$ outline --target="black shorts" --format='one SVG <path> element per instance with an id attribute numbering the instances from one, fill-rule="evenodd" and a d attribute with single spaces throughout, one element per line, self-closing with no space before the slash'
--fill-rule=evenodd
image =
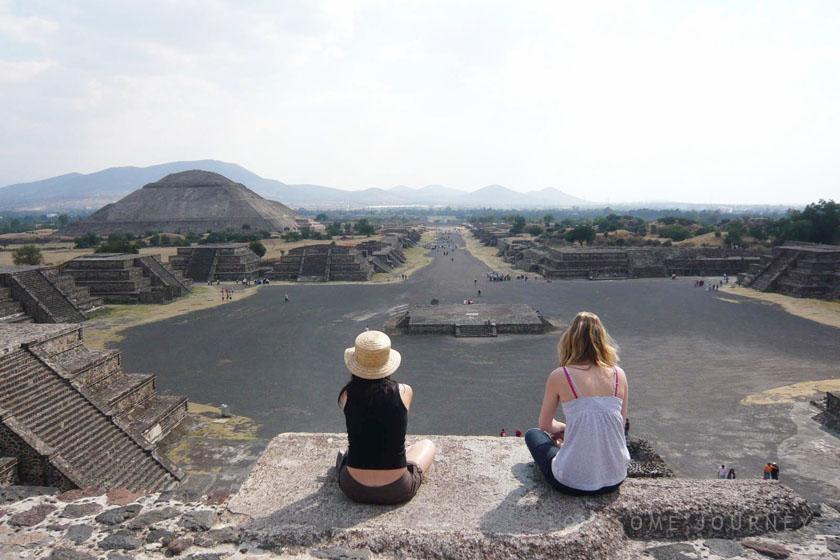
<path id="1" fill-rule="evenodd" d="M 339 468 L 338 479 L 339 487 L 348 498 L 359 503 L 382 505 L 391 505 L 404 503 L 410 501 L 417 492 L 422 482 L 422 469 L 416 464 L 409 462 L 406 468 L 406 472 L 398 479 L 384 486 L 365 486 L 352 477 L 346 465 L 342 463 Z"/>

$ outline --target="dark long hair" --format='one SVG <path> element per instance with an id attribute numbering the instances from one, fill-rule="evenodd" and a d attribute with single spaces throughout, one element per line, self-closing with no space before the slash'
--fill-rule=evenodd
<path id="1" fill-rule="evenodd" d="M 368 405 L 379 397 L 388 396 L 399 392 L 399 383 L 393 380 L 391 375 L 384 378 L 371 380 L 352 375 L 350 381 L 342 387 L 337 398 L 340 404 L 341 395 L 347 392 L 349 399 L 349 394 L 352 389 L 355 397 L 366 405 Z"/>

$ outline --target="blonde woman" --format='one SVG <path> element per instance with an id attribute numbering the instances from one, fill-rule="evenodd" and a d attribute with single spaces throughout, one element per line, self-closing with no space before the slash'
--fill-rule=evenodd
<path id="1" fill-rule="evenodd" d="M 624 371 L 617 366 L 618 358 L 617 349 L 597 315 L 587 312 L 580 312 L 562 336 L 558 347 L 560 366 L 549 375 L 539 418 L 539 429 L 531 429 L 526 433 L 525 441 L 538 467 L 549 482 L 560 491 L 572 495 L 602 494 L 616 490 L 626 477 L 629 458 L 624 431 L 628 405 L 628 384 Z M 567 423 L 558 422 L 555 417 L 558 405 L 562 406 Z"/>
<path id="2" fill-rule="evenodd" d="M 409 411 L 414 393 L 409 385 L 396 382 L 391 377 L 400 366 L 401 354 L 391 348 L 390 338 L 381 331 L 365 331 L 358 336 L 353 347 L 345 350 L 345 364 L 351 373 L 351 380 L 340 390 L 338 402 L 345 415 L 348 438 L 348 453 L 339 455 L 337 462 L 339 486 L 348 498 L 356 502 L 385 505 L 409 502 L 419 489 L 424 475 L 432 464 L 436 450 L 435 444 L 428 439 L 421 440 L 406 448 L 405 441 Z"/>

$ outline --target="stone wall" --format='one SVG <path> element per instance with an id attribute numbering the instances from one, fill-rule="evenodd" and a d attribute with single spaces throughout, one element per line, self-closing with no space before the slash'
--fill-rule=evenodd
<path id="1" fill-rule="evenodd" d="M 749 269 L 746 274 L 739 276 L 739 281 L 750 287 L 762 291 L 776 292 L 795 297 L 810 297 L 831 300 L 840 299 L 840 246 L 789 242 L 782 246 L 774 248 L 772 257 L 764 259 Z"/>

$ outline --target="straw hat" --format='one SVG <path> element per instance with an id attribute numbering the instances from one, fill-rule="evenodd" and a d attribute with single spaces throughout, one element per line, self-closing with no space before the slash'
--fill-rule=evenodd
<path id="1" fill-rule="evenodd" d="M 390 338 L 384 333 L 379 331 L 366 331 L 357 336 L 354 347 L 345 350 L 344 358 L 346 366 L 355 376 L 365 379 L 381 379 L 389 376 L 397 370 L 401 361 L 401 355 L 391 348 Z"/>

